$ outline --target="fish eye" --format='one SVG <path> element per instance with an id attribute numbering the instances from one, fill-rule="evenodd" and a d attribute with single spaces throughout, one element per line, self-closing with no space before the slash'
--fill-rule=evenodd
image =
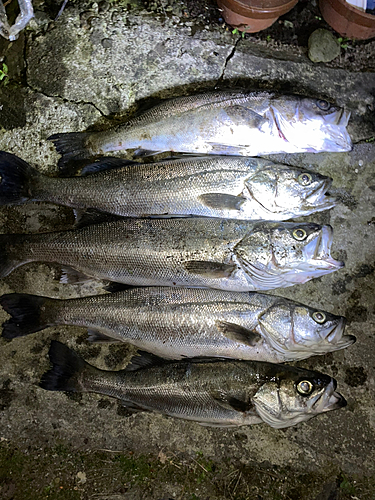
<path id="1" fill-rule="evenodd" d="M 326 321 L 326 316 L 324 312 L 317 311 L 312 314 L 312 317 L 317 323 L 322 324 Z"/>
<path id="2" fill-rule="evenodd" d="M 305 230 L 300 228 L 299 229 L 295 229 L 292 234 L 295 239 L 299 241 L 303 241 L 307 236 L 307 234 Z"/>
<path id="3" fill-rule="evenodd" d="M 331 106 L 330 103 L 324 100 L 318 100 L 316 104 L 317 104 L 318 108 L 324 111 L 325 111 L 329 110 Z"/>
<path id="4" fill-rule="evenodd" d="M 313 385 L 310 381 L 304 380 L 302 381 L 300 381 L 297 386 L 297 391 L 302 395 L 308 395 L 312 393 L 313 389 Z"/>
<path id="5" fill-rule="evenodd" d="M 312 178 L 311 174 L 307 173 L 303 173 L 298 176 L 298 181 L 301 185 L 306 186 L 307 186 L 312 182 Z"/>

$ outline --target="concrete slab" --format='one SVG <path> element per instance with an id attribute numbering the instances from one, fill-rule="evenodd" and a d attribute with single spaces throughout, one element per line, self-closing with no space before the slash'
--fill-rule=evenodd
<path id="1" fill-rule="evenodd" d="M 41 376 L 49 365 L 47 355 L 50 339 L 58 339 L 81 352 L 88 361 L 104 369 L 119 369 L 127 364 L 133 350 L 127 346 L 89 346 L 84 330 L 72 327 L 54 328 L 9 342 L 0 338 L 0 435 L 4 463 L 14 464 L 0 480 L 2 498 L 31 498 L 28 488 L 33 485 L 38 498 L 127 498 L 187 498 L 294 498 L 298 499 L 373 498 L 375 424 L 374 379 L 374 268 L 374 210 L 375 132 L 374 117 L 375 73 L 353 72 L 320 64 L 314 65 L 304 53 L 260 45 L 219 27 L 207 27 L 184 20 L 183 8 L 167 17 L 144 10 L 142 3 L 118 2 L 104 4 L 74 3 L 66 9 L 60 21 L 50 26 L 42 16 L 24 39 L 23 64 L 25 69 L 22 86 L 0 87 L 1 130 L 0 148 L 19 155 L 45 173 L 57 175 L 57 154 L 46 138 L 53 133 L 82 130 L 93 125 L 103 127 L 133 112 L 137 103 L 149 98 L 166 98 L 201 90 L 239 86 L 297 92 L 329 98 L 352 109 L 350 128 L 355 144 L 351 153 L 276 155 L 272 158 L 294 165 L 305 165 L 334 178 L 333 191 L 341 201 L 334 210 L 311 216 L 309 220 L 333 224 L 334 232 L 333 257 L 345 260 L 345 269 L 303 285 L 276 292 L 281 295 L 346 316 L 348 320 L 347 332 L 356 335 L 359 341 L 348 350 L 304 361 L 299 365 L 323 371 L 338 378 L 339 389 L 348 401 L 348 407 L 280 432 L 263 425 L 233 430 L 212 429 L 151 414 L 128 415 L 114 400 L 94 395 L 71 396 L 61 393 L 48 393 L 37 387 Z M 101 288 L 63 285 L 56 281 L 56 268 L 41 263 L 21 267 L 0 283 L 0 293 L 25 292 L 60 297 L 87 295 Z M 1 232 L 35 232 L 67 227 L 73 222 L 72 211 L 46 204 L 35 204 L 23 207 L 0 208 Z M 21 479 L 25 470 L 23 493 L 15 477 Z M 7 318 L 6 312 L 0 311 L 0 322 Z"/>

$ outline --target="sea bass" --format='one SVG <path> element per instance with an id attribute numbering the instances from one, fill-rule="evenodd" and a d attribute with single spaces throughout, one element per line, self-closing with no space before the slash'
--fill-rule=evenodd
<path id="1" fill-rule="evenodd" d="M 137 411 L 152 411 L 179 418 L 195 421 L 204 425 L 227 427 L 233 427 L 264 422 L 275 428 L 283 428 L 292 426 L 309 419 L 321 413 L 344 407 L 347 401 L 336 391 L 337 383 L 335 379 L 321 373 L 288 366 L 254 361 L 239 361 L 219 359 L 213 360 L 190 359 L 171 362 L 146 355 L 134 357 L 131 364 L 125 370 L 115 371 L 103 371 L 87 363 L 74 352 L 64 345 L 56 341 L 52 341 L 49 353 L 53 368 L 43 375 L 40 385 L 44 390 L 59 391 L 92 392 L 118 398 L 125 407 Z"/>
<path id="2" fill-rule="evenodd" d="M 345 319 L 284 298 L 251 292 L 243 293 L 217 290 L 145 287 L 110 294 L 63 300 L 25 294 L 7 294 L 0 297 L 0 304 L 12 317 L 3 324 L 3 337 L 9 339 L 30 334 L 50 326 L 63 324 L 89 327 L 89 341 L 96 342 L 117 341 L 128 342 L 143 350 L 151 352 L 161 357 L 175 359 L 198 356 L 256 360 L 276 363 L 303 359 L 318 354 L 335 351 L 351 345 L 356 339 L 350 335 L 344 335 Z"/>
<path id="3" fill-rule="evenodd" d="M 158 153 L 167 151 L 171 152 L 256 156 L 274 153 L 319 152 L 338 152 L 351 150 L 352 143 L 346 128 L 351 113 L 324 100 L 303 97 L 295 95 L 281 96 L 271 92 L 216 91 L 197 95 L 177 98 L 164 102 L 122 125 L 103 132 L 61 133 L 49 137 L 54 143 L 58 152 L 63 155 L 60 164 L 62 168 L 67 161 L 101 155 L 111 151 L 132 150 Z"/>
<path id="4" fill-rule="evenodd" d="M 20 204 L 29 201 L 48 201 L 81 209 L 92 208 L 119 215 L 137 217 L 159 215 L 190 215 L 238 219 L 267 220 L 284 220 L 331 208 L 335 205 L 334 199 L 325 195 L 331 185 L 332 179 L 304 169 L 277 164 L 259 158 L 223 157 L 185 158 L 149 164 L 142 164 L 114 158 L 104 158 L 84 169 L 85 173 L 96 172 L 83 177 L 63 178 L 52 178 L 45 176 L 16 156 L 5 152 L 0 152 L 0 204 L 8 205 Z"/>
<path id="5" fill-rule="evenodd" d="M 344 264 L 332 258 L 330 254 L 333 232 L 331 227 L 310 223 L 256 222 L 206 218 L 174 218 L 168 219 L 122 219 L 66 231 L 27 235 L 21 234 L 0 236 L 1 251 L 0 258 L 0 277 L 4 277 L 17 267 L 29 262 L 38 261 L 55 263 L 70 267 L 89 277 L 138 286 L 175 286 L 213 288 L 235 291 L 265 290 L 295 285 L 340 269 Z M 65 277 L 69 282 L 69 273 L 67 268 Z"/>

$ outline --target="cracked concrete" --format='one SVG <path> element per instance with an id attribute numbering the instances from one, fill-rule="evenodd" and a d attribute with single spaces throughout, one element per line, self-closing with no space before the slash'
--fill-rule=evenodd
<path id="1" fill-rule="evenodd" d="M 127 346 L 89 346 L 84 328 L 55 327 L 8 343 L 1 338 L 0 393 L 1 440 L 9 446 L 34 455 L 46 454 L 58 444 L 87 455 L 99 449 L 157 456 L 161 450 L 192 462 L 201 453 L 218 466 L 255 467 L 276 474 L 278 489 L 272 498 L 332 499 L 357 497 L 363 500 L 373 498 L 375 421 L 374 322 L 374 220 L 375 123 L 374 119 L 375 79 L 373 73 L 353 72 L 320 64 L 314 66 L 304 54 L 259 45 L 218 28 L 206 29 L 175 15 L 167 17 L 144 10 L 141 3 L 120 2 L 102 5 L 84 3 L 68 5 L 59 22 L 50 24 L 37 16 L 36 24 L 20 41 L 21 55 L 11 68 L 21 76 L 22 86 L 0 86 L 1 129 L 0 148 L 18 155 L 46 174 L 57 175 L 57 155 L 47 137 L 54 133 L 83 130 L 93 126 L 103 128 L 129 116 L 139 104 L 154 98 L 167 98 L 207 89 L 240 86 L 304 93 L 330 99 L 351 109 L 350 132 L 356 144 L 350 153 L 274 155 L 272 159 L 295 165 L 307 166 L 333 178 L 333 192 L 341 202 L 333 210 L 312 216 L 308 220 L 332 224 L 334 231 L 333 256 L 345 260 L 347 267 L 331 275 L 276 293 L 348 317 L 347 332 L 357 336 L 358 342 L 347 350 L 304 361 L 299 365 L 329 373 L 337 378 L 339 391 L 348 399 L 348 407 L 284 431 L 278 431 L 262 425 L 232 430 L 203 428 L 196 424 L 148 414 L 124 415 L 123 409 L 113 400 L 86 394 L 76 398 L 39 389 L 40 375 L 49 367 L 47 356 L 50 339 L 55 338 L 77 349 L 90 362 L 104 369 L 119 369 L 127 363 L 133 351 Z M 18 269 L 0 283 L 0 293 L 22 292 L 61 297 L 87 295 L 101 289 L 99 285 L 64 285 L 56 281 L 57 268 L 42 264 L 31 264 Z M 70 227 L 74 217 L 69 209 L 41 203 L 0 209 L 1 232 L 35 232 Z M 225 496 L 209 490 L 183 489 L 169 477 L 162 488 L 155 480 L 154 489 L 145 491 L 138 485 L 124 493 L 101 484 L 101 498 L 187 498 L 270 498 L 260 478 L 256 485 L 258 493 L 236 497 L 232 490 Z M 308 486 L 293 495 L 286 485 L 295 485 L 295 477 L 304 477 Z M 89 480 L 76 498 L 93 498 Z M 8 316 L 0 310 L 0 321 Z"/>

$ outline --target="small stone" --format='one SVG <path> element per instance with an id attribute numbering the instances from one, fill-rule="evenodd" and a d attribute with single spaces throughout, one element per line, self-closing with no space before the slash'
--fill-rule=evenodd
<path id="1" fill-rule="evenodd" d="M 101 43 L 104 49 L 105 48 L 111 48 L 113 44 L 113 43 L 112 39 L 108 38 L 106 38 L 102 40 Z"/>
<path id="2" fill-rule="evenodd" d="M 79 471 L 76 476 L 79 484 L 85 484 L 87 480 L 86 473 L 82 471 Z"/>
<path id="3" fill-rule="evenodd" d="M 340 53 L 340 44 L 336 37 L 329 31 L 324 29 L 316 29 L 310 36 L 308 42 L 308 55 L 311 61 L 316 62 L 329 62 L 336 58 Z"/>

